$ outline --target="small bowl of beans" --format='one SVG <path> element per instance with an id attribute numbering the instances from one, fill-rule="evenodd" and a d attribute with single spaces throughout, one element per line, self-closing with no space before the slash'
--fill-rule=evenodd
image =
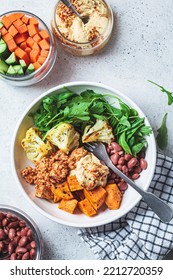
<path id="1" fill-rule="evenodd" d="M 17 208 L 5 205 L 0 205 L 0 260 L 38 260 L 42 258 L 43 248 L 43 244 L 41 235 L 39 230 L 37 226 L 33 220 L 25 213 L 21 210 Z"/>

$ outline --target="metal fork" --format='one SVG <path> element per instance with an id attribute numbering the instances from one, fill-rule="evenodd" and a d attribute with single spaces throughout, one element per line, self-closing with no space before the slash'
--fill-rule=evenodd
<path id="1" fill-rule="evenodd" d="M 147 204 L 163 222 L 168 222 L 172 220 L 173 216 L 173 209 L 162 200 L 153 194 L 154 193 L 144 191 L 139 187 L 130 179 L 122 172 L 115 166 L 113 164 L 111 160 L 108 155 L 106 148 L 104 144 L 100 142 L 92 142 L 90 143 L 85 143 L 84 145 L 86 149 L 94 154 L 97 158 L 101 160 L 114 172 L 122 178 L 126 182 L 132 187 L 142 196 L 144 200 Z"/>

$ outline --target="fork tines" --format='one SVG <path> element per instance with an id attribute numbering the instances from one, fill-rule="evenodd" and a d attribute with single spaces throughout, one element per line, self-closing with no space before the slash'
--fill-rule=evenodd
<path id="1" fill-rule="evenodd" d="M 93 152 L 94 148 L 93 141 L 91 145 L 91 143 L 84 143 L 84 147 L 91 152 Z"/>

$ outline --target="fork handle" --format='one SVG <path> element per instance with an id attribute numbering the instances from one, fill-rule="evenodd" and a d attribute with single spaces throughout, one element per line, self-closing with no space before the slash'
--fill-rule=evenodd
<path id="1" fill-rule="evenodd" d="M 126 182 L 136 190 L 143 198 L 147 204 L 157 215 L 163 222 L 168 222 L 172 220 L 173 216 L 173 209 L 162 200 L 150 192 L 147 192 L 138 187 L 134 182 L 130 179 L 116 167 L 111 163 L 113 162 L 105 162 L 108 167 L 114 172 L 122 178 Z"/>

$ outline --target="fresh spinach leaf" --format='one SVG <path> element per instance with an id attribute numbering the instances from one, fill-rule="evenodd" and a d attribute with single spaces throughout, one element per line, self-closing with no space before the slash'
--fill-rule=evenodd
<path id="1" fill-rule="evenodd" d="M 161 125 L 159 129 L 157 130 L 158 134 L 156 138 L 157 143 L 160 149 L 163 150 L 166 148 L 168 141 L 168 136 L 166 124 L 167 113 L 165 113 L 164 117 L 163 117 Z"/>

